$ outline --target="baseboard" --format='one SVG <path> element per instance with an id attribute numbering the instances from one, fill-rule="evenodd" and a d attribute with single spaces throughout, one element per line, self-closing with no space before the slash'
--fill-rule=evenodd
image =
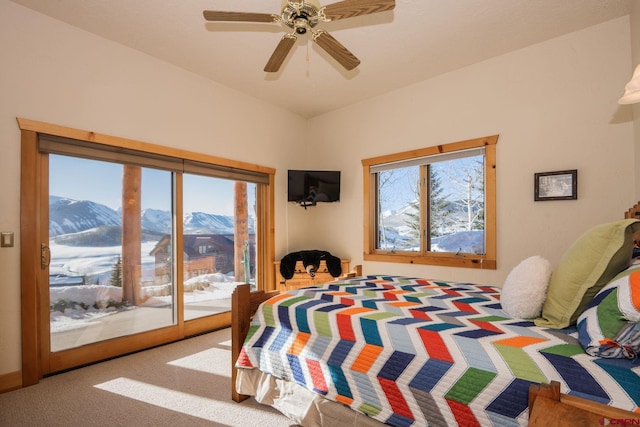
<path id="1" fill-rule="evenodd" d="M 0 375 L 0 394 L 3 393 L 18 389 L 22 387 L 22 371 L 17 371 L 15 372 Z"/>

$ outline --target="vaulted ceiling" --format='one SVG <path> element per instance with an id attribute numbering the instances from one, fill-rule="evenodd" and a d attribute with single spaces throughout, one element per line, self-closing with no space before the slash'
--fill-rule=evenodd
<path id="1" fill-rule="evenodd" d="M 628 14 L 632 9 L 634 0 L 396 0 L 395 10 L 323 23 L 318 26 L 327 31 L 361 60 L 361 65 L 348 72 L 307 36 L 300 36 L 278 73 L 265 73 L 263 69 L 283 34 L 291 30 L 278 24 L 254 23 L 211 23 L 203 18 L 203 10 L 235 11 L 280 14 L 282 0 L 10 0 L 16 3 L 150 55 L 207 78 L 308 118 L 493 57 Z M 319 0 L 323 7 L 338 0 Z"/>

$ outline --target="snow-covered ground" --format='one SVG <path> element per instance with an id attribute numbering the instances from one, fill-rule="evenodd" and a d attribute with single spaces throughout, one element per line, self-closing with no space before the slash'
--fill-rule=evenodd
<path id="1" fill-rule="evenodd" d="M 470 231 L 462 231 L 453 233 L 439 237 L 433 238 L 431 242 L 431 251 L 436 252 L 467 253 L 480 254 L 484 254 L 484 231 L 478 230 L 472 230 Z M 389 233 L 391 242 L 386 245 L 382 245 L 380 249 L 396 249 L 395 239 L 401 241 L 400 247 L 404 250 L 408 251 L 419 252 L 421 247 L 406 244 L 402 239 L 408 235 L 408 227 L 399 227 L 393 230 L 393 233 Z M 392 234 L 399 230 L 405 234 L 400 233 Z M 394 236 L 402 236 L 399 238 Z"/>
<path id="2" fill-rule="evenodd" d="M 87 276 L 94 278 L 85 285 L 50 287 L 50 305 L 55 308 L 50 311 L 51 333 L 84 327 L 102 317 L 126 310 L 135 310 L 135 307 L 122 306 L 122 288 L 109 285 L 109 280 L 113 266 L 121 252 L 121 247 L 73 247 L 51 243 L 52 259 L 50 269 L 50 275 Z M 212 273 L 191 278 L 184 282 L 184 289 L 194 289 L 184 293 L 184 304 L 221 299 L 229 299 L 238 283 L 234 281 L 233 275 L 226 275 L 219 273 Z M 174 299 L 170 284 L 158 285 L 150 285 L 141 287 L 144 307 L 170 307 Z M 153 271 L 154 257 L 146 256 L 155 246 L 156 242 L 143 243 L 143 271 Z"/>
<path id="3" fill-rule="evenodd" d="M 433 245 L 432 250 L 436 252 L 451 252 L 455 253 L 459 251 L 465 253 L 484 254 L 484 231 L 476 230 L 472 230 L 470 231 L 463 231 L 450 234 L 433 239 L 432 243 Z"/>
<path id="4" fill-rule="evenodd" d="M 122 288 L 109 285 L 113 267 L 121 253 L 121 247 L 76 247 L 52 243 L 50 247 L 52 256 L 50 275 L 75 276 L 87 276 L 86 284 L 81 286 L 58 286 L 50 287 L 50 305 L 55 308 L 50 311 L 51 333 L 84 327 L 90 322 L 94 322 L 101 317 L 127 310 L 135 310 L 135 307 L 122 306 Z M 184 305 L 201 301 L 229 299 L 238 283 L 234 281 L 233 274 L 212 273 L 191 278 L 184 282 Z M 172 284 L 155 285 L 152 276 L 154 269 L 154 257 L 149 254 L 158 242 L 146 242 L 142 246 L 143 282 L 141 295 L 146 301 L 140 306 L 151 307 L 169 307 L 173 302 Z M 455 252 L 462 247 L 473 253 L 483 253 L 484 233 L 480 231 L 471 231 L 451 234 L 434 240 L 434 249 Z"/>
<path id="5" fill-rule="evenodd" d="M 108 282 L 114 265 L 121 253 L 121 246 L 99 247 L 92 247 L 70 246 L 58 244 L 50 241 L 51 261 L 49 269 L 52 276 L 58 274 L 69 276 L 82 276 L 87 275 L 100 277 L 100 283 L 101 285 L 105 276 Z M 153 268 L 154 262 L 154 257 L 149 255 L 158 242 L 146 242 L 142 244 L 142 262 L 143 270 L 146 268 Z"/>

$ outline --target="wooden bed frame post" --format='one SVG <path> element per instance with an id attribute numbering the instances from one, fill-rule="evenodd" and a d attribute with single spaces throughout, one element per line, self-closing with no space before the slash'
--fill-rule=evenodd
<path id="1" fill-rule="evenodd" d="M 529 389 L 529 427 L 543 427 L 552 426 L 563 427 L 603 425 L 606 420 L 614 420 L 621 425 L 633 424 L 637 425 L 640 420 L 640 414 L 609 406 L 602 403 L 561 393 L 559 381 L 551 381 L 551 384 L 532 384 Z"/>
<path id="2" fill-rule="evenodd" d="M 231 309 L 232 313 L 231 324 L 231 379 L 232 399 L 237 402 L 245 400 L 251 396 L 238 393 L 236 386 L 237 369 L 235 368 L 235 364 L 241 351 L 244 342 L 248 333 L 252 317 L 260 304 L 273 296 L 277 295 L 280 292 L 276 291 L 267 292 L 261 291 L 251 292 L 251 284 L 243 284 L 237 286 L 232 294 L 231 301 Z"/>
<path id="3" fill-rule="evenodd" d="M 248 312 L 250 300 L 250 285 L 244 284 L 236 287 L 232 295 L 232 317 L 231 322 L 232 338 L 231 361 L 231 371 L 232 399 L 237 402 L 241 402 L 250 396 L 239 394 L 236 389 L 236 382 L 237 370 L 235 366 L 236 361 L 240 353 L 242 345 L 249 329 L 249 317 Z"/>
<path id="4" fill-rule="evenodd" d="M 261 303 L 278 294 L 280 291 L 269 291 L 271 292 L 259 291 L 251 292 L 251 284 L 241 284 L 236 287 L 231 297 L 231 338 L 232 342 L 231 357 L 231 365 L 232 399 L 237 402 L 245 401 L 249 396 L 238 393 L 236 386 L 237 371 L 235 364 L 239 356 L 250 327 L 251 319 Z M 353 277 L 362 275 L 362 265 L 356 265 L 354 271 L 344 275 L 343 278 Z"/>

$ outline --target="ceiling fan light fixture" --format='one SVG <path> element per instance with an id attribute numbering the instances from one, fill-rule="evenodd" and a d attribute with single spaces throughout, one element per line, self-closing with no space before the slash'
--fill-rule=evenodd
<path id="1" fill-rule="evenodd" d="M 640 102 L 640 63 L 634 71 L 632 79 L 626 84 L 624 94 L 618 101 L 619 104 L 631 104 Z"/>
<path id="2" fill-rule="evenodd" d="M 309 21 L 303 18 L 298 18 L 293 21 L 293 27 L 296 33 L 301 35 L 306 33 L 310 25 Z"/>

